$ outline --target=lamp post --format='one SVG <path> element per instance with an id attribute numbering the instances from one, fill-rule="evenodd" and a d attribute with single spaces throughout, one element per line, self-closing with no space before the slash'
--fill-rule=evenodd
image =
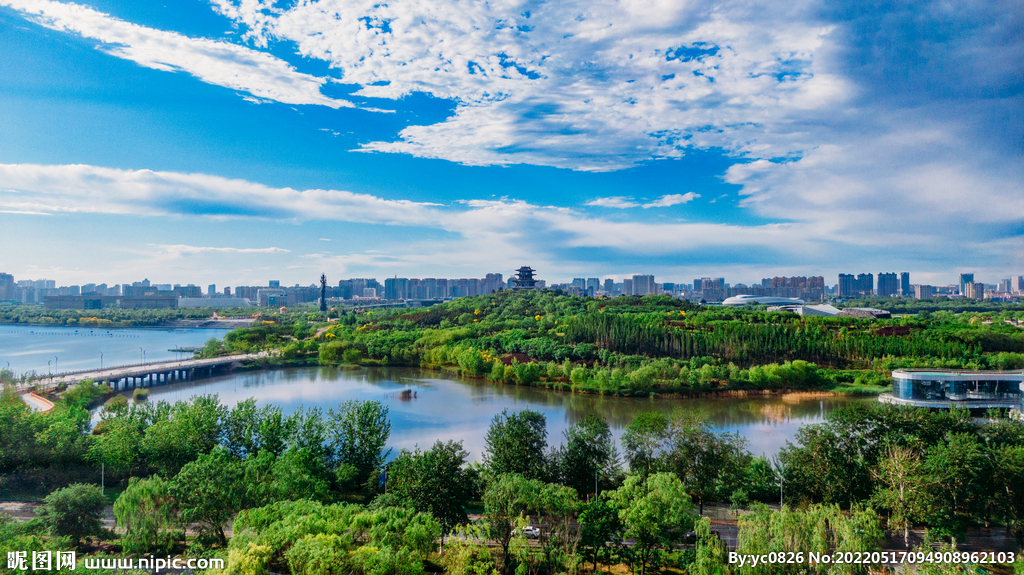
<path id="1" fill-rule="evenodd" d="M 771 464 L 772 463 L 775 470 L 778 474 L 779 479 L 780 499 L 780 509 L 782 508 L 783 502 L 783 493 L 784 479 L 785 467 L 783 463 L 777 455 L 772 458 Z"/>
<path id="2" fill-rule="evenodd" d="M 54 371 L 58 373 L 59 373 L 58 360 L 57 356 L 55 356 L 54 361 Z"/>
<path id="3" fill-rule="evenodd" d="M 52 370 L 51 368 L 52 360 L 48 360 L 48 373 L 51 377 L 52 375 Z"/>

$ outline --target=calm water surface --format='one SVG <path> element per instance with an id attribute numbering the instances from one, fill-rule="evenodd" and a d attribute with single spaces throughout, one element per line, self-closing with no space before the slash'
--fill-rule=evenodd
<path id="1" fill-rule="evenodd" d="M 393 427 L 389 445 L 395 449 L 431 446 L 437 440 L 462 440 L 472 459 L 478 460 L 485 444 L 484 437 L 492 418 L 504 409 L 515 411 L 528 407 L 546 414 L 549 444 L 562 443 L 564 429 L 594 412 L 608 421 L 617 439 L 639 412 L 655 410 L 668 414 L 676 407 L 702 413 L 719 429 L 739 434 L 746 439 L 751 453 L 772 455 L 793 438 L 800 425 L 820 422 L 828 411 L 838 406 L 859 402 L 875 402 L 874 398 L 830 397 L 788 401 L 779 397 L 680 399 L 623 398 L 553 391 L 539 388 L 494 385 L 433 370 L 376 367 L 345 370 L 322 366 L 266 371 L 237 373 L 194 382 L 174 383 L 150 388 L 150 401 L 168 401 L 187 400 L 195 395 L 217 394 L 227 406 L 253 396 L 260 405 L 275 404 L 289 414 L 300 406 L 328 409 L 350 399 L 383 401 L 388 407 Z M 414 390 L 416 398 L 403 399 L 399 393 L 406 389 Z"/>
<path id="2" fill-rule="evenodd" d="M 218 329 L 121 328 L 51 327 L 12 325 L 0 325 L 0 370 L 9 365 L 16 374 L 31 372 L 46 374 L 55 367 L 61 372 L 99 368 L 102 354 L 103 365 L 107 367 L 142 362 L 144 349 L 146 361 L 170 360 L 182 356 L 168 350 L 184 346 L 201 346 L 211 338 L 221 339 L 228 330 Z"/>

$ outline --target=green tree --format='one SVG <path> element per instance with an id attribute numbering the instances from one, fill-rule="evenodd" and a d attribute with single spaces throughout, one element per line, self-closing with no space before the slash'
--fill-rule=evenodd
<path id="1" fill-rule="evenodd" d="M 753 513 L 742 516 L 739 520 L 740 532 L 737 552 L 741 554 L 760 555 L 776 552 L 789 552 L 795 550 L 825 554 L 836 552 L 871 552 L 879 550 L 884 537 L 879 518 L 873 510 L 853 506 L 848 513 L 843 513 L 837 505 L 812 505 L 805 509 L 793 509 L 785 505 L 777 512 L 760 503 L 752 508 Z M 751 565 L 743 567 L 743 572 L 748 575 L 783 575 L 808 573 L 807 564 L 789 563 L 762 564 L 755 566 Z M 835 574 L 867 574 L 874 566 L 866 564 L 848 563 L 831 565 L 820 563 L 812 567 L 811 572 Z"/>
<path id="2" fill-rule="evenodd" d="M 430 450 L 402 451 L 398 457 L 387 466 L 387 484 L 389 492 L 395 493 L 401 500 L 406 501 L 417 511 L 428 512 L 438 519 L 446 531 L 467 521 L 465 508 L 472 493 L 473 485 L 465 467 L 469 453 L 463 449 L 462 442 L 449 441 L 444 443 L 438 440 Z"/>
<path id="3" fill-rule="evenodd" d="M 43 525 L 54 535 L 70 537 L 77 546 L 84 537 L 102 534 L 102 513 L 108 502 L 98 486 L 83 484 L 74 484 L 68 487 L 51 492 L 36 511 Z"/>
<path id="4" fill-rule="evenodd" d="M 81 465 L 87 457 L 93 438 L 87 434 L 90 424 L 90 412 L 81 407 L 71 405 L 38 416 L 38 424 L 41 429 L 36 433 L 35 442 L 44 454 L 44 458 L 50 465 L 59 466 Z"/>
<path id="5" fill-rule="evenodd" d="M 258 452 L 260 447 L 260 410 L 257 408 L 255 398 L 249 398 L 239 402 L 229 411 L 225 413 L 222 424 L 223 444 L 235 458 L 244 458 L 251 455 L 255 456 Z"/>
<path id="6" fill-rule="evenodd" d="M 8 473 L 30 462 L 35 444 L 35 431 L 34 418 L 31 410 L 14 391 L 14 387 L 4 387 L 0 391 L 0 473 Z"/>
<path id="7" fill-rule="evenodd" d="M 909 549 L 909 532 L 915 521 L 919 520 L 927 508 L 928 488 L 927 480 L 922 471 L 922 464 L 920 456 L 910 448 L 891 445 L 872 473 L 878 485 L 877 490 L 873 498 L 882 508 L 889 510 L 889 528 L 903 532 L 905 547 Z"/>
<path id="8" fill-rule="evenodd" d="M 590 550 L 590 557 L 593 564 L 593 571 L 597 572 L 597 561 L 609 562 L 612 550 L 607 544 L 614 539 L 621 529 L 617 509 L 610 505 L 605 496 L 588 502 L 582 506 L 578 519 L 581 531 L 581 544 Z"/>
<path id="9" fill-rule="evenodd" d="M 146 429 L 140 447 L 148 460 L 164 475 L 170 477 L 177 473 L 183 466 L 211 450 L 219 443 L 221 432 L 220 424 L 227 410 L 216 396 L 201 396 L 195 398 L 190 402 L 179 402 L 173 405 L 167 418 L 159 420 Z"/>
<path id="10" fill-rule="evenodd" d="M 132 553 L 158 552 L 169 549 L 170 540 L 165 531 L 175 523 L 176 515 L 170 491 L 170 484 L 157 475 L 147 479 L 131 478 L 127 487 L 114 503 L 113 510 L 119 527 L 126 531 L 122 539 L 125 550 Z"/>
<path id="11" fill-rule="evenodd" d="M 637 475 L 628 476 L 622 486 L 611 494 L 610 499 L 617 510 L 623 528 L 622 537 L 633 540 L 632 554 L 639 567 L 639 575 L 644 575 L 659 566 L 662 550 L 671 549 L 692 524 L 693 520 L 689 514 L 692 504 L 681 481 L 673 473 L 654 473 L 645 478 Z"/>
<path id="12" fill-rule="evenodd" d="M 744 470 L 745 441 L 736 434 L 716 432 L 699 416 L 677 410 L 673 417 L 669 431 L 669 450 L 664 454 L 665 468 L 675 473 L 684 483 L 688 491 L 696 497 L 700 506 L 699 513 L 703 513 L 703 503 L 722 491 L 731 493 L 730 486 L 738 484 Z"/>
<path id="13" fill-rule="evenodd" d="M 495 560 L 488 547 L 481 542 L 485 540 L 486 534 L 473 526 L 461 526 L 453 533 L 453 537 L 448 540 L 441 558 L 446 574 L 451 575 L 498 575 L 499 571 L 495 567 Z"/>
<path id="14" fill-rule="evenodd" d="M 244 472 L 241 463 L 233 459 L 225 449 L 219 447 L 208 454 L 201 455 L 196 461 L 186 464 L 170 483 L 170 492 L 177 504 L 182 522 L 186 525 L 199 524 L 201 533 L 213 532 L 224 546 L 228 543 L 223 527 L 241 507 L 245 497 Z"/>
<path id="15" fill-rule="evenodd" d="M 627 463 L 631 472 L 641 474 L 648 474 L 659 470 L 660 464 L 659 455 L 664 446 L 669 426 L 669 421 L 663 414 L 656 412 L 640 412 L 636 417 L 627 427 L 623 433 L 621 440 Z"/>
<path id="16" fill-rule="evenodd" d="M 564 431 L 566 443 L 555 454 L 560 482 L 574 489 L 581 496 L 600 489 L 598 482 L 609 486 L 619 469 L 617 452 L 609 425 L 603 418 L 591 414 Z"/>
<path id="17" fill-rule="evenodd" d="M 93 431 L 95 438 L 89 450 L 89 457 L 97 464 L 104 464 L 108 472 L 116 476 L 126 476 L 140 465 L 141 453 L 141 441 L 144 430 L 143 423 L 137 420 L 125 417 L 114 417 L 100 422 Z"/>
<path id="18" fill-rule="evenodd" d="M 531 503 L 537 501 L 540 482 L 536 480 L 529 480 L 518 474 L 503 474 L 496 477 L 486 489 L 483 498 L 489 538 L 496 541 L 502 550 L 501 563 L 501 573 L 509 574 L 513 565 L 510 550 L 517 523 L 528 510 Z"/>
<path id="19" fill-rule="evenodd" d="M 486 445 L 483 455 L 483 462 L 496 474 L 517 473 L 528 479 L 538 479 L 542 477 L 545 467 L 545 451 L 547 443 L 546 417 L 540 412 L 529 409 L 509 414 L 507 410 L 495 416 L 490 425 L 485 439 Z"/>
<path id="20" fill-rule="evenodd" d="M 993 453 L 993 472 L 989 478 L 990 490 L 996 517 L 1006 522 L 1013 529 L 1019 540 L 1024 539 L 1021 522 L 1024 517 L 1024 481 L 1019 480 L 1024 476 L 1024 445 L 1018 446 L 1004 446 L 995 449 Z"/>
<path id="21" fill-rule="evenodd" d="M 285 557 L 291 572 L 295 575 L 346 575 L 351 572 L 351 564 L 348 555 L 352 545 L 351 538 L 333 534 L 318 533 L 314 535 L 308 535 L 296 541 L 294 545 L 285 552 Z"/>
<path id="22" fill-rule="evenodd" d="M 388 407 L 377 401 L 347 401 L 340 406 L 336 413 L 333 409 L 329 411 L 330 432 L 329 443 L 336 460 L 336 465 L 345 464 L 352 466 L 357 472 L 356 481 L 361 484 L 367 481 L 373 472 L 381 467 L 390 453 L 390 449 L 385 451 L 384 447 L 389 439 L 392 427 L 388 417 Z"/>
<path id="23" fill-rule="evenodd" d="M 729 572 L 726 561 L 726 552 L 724 542 L 716 535 L 711 533 L 709 518 L 701 518 L 696 521 L 694 529 L 696 536 L 696 551 L 694 561 L 687 567 L 686 574 L 691 575 L 727 575 Z"/>
<path id="24" fill-rule="evenodd" d="M 923 466 L 929 480 L 933 496 L 929 523 L 945 534 L 955 538 L 963 532 L 976 512 L 980 510 L 980 500 L 983 495 L 983 478 L 989 471 L 989 463 L 983 449 L 976 436 L 965 433 L 952 433 L 928 450 Z"/>

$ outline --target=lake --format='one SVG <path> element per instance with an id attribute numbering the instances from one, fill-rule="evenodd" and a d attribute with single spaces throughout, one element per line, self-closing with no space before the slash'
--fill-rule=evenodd
<path id="1" fill-rule="evenodd" d="M 218 329 L 122 328 L 51 327 L 16 325 L 0 325 L 0 369 L 8 367 L 18 375 L 32 371 L 46 375 L 50 370 L 64 372 L 101 367 L 101 352 L 103 365 L 107 367 L 142 362 L 144 350 L 146 361 L 172 360 L 183 356 L 168 350 L 181 347 L 201 346 L 211 338 L 221 339 L 230 330 Z"/>
<path id="2" fill-rule="evenodd" d="M 250 372 L 238 372 L 203 380 L 167 384 L 150 388 L 149 402 L 187 400 L 195 395 L 216 394 L 229 406 L 252 396 L 259 405 L 276 404 L 289 414 L 300 406 L 329 409 L 346 400 L 379 400 L 388 406 L 393 429 L 388 446 L 396 449 L 428 448 L 437 440 L 462 440 L 472 459 L 478 461 L 485 445 L 484 437 L 493 417 L 504 409 L 515 411 L 530 408 L 546 415 L 549 445 L 563 442 L 563 430 L 594 412 L 608 421 L 617 440 L 626 426 L 642 411 L 658 411 L 669 414 L 675 407 L 704 414 L 715 428 L 741 435 L 754 455 L 773 455 L 791 439 L 801 425 L 821 422 L 828 411 L 842 405 L 877 402 L 875 397 L 803 397 L 759 396 L 682 399 L 650 398 L 628 398 L 560 392 L 541 388 L 497 385 L 440 371 L 405 368 L 376 367 L 349 369 L 322 366 Z M 405 398 L 399 393 L 407 388 L 415 392 L 415 397 Z"/>

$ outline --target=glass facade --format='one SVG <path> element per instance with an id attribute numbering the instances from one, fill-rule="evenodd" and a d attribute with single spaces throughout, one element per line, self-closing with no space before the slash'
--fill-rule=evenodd
<path id="1" fill-rule="evenodd" d="M 992 380 L 972 380 L 970 374 L 964 374 L 962 379 L 951 380 L 947 379 L 928 379 L 922 373 L 913 378 L 901 377 L 894 373 L 894 379 L 892 397 L 900 399 L 912 400 L 957 401 L 1012 400 L 1021 398 L 1020 379 Z"/>

